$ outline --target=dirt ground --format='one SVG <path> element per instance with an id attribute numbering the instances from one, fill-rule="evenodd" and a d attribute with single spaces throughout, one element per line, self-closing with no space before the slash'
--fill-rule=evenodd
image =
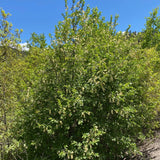
<path id="1" fill-rule="evenodd" d="M 157 132 L 156 130 L 155 136 L 154 138 L 147 140 L 140 146 L 140 150 L 143 154 L 143 157 L 137 157 L 133 159 L 136 160 L 160 160 L 160 130 L 158 130 Z"/>

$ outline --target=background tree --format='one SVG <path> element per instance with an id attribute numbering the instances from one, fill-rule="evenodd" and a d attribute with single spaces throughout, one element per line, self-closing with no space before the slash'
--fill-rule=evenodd
<path id="1" fill-rule="evenodd" d="M 20 42 L 20 34 L 22 31 L 21 29 L 20 33 L 17 29 L 14 34 L 13 32 L 12 34 L 12 24 L 7 21 L 7 19 L 10 14 L 5 12 L 2 8 L 1 10 L 0 29 L 0 132 L 0 136 L 1 154 L 3 153 L 4 151 L 4 147 L 7 146 L 9 147 L 10 145 L 9 131 L 11 127 L 14 120 L 14 109 L 15 111 L 17 105 L 16 98 L 16 88 L 15 74 L 17 70 L 18 65 L 16 63 L 16 58 L 20 52 L 19 50 L 18 52 L 18 42 Z M 1 158 L 1 159 L 5 158 L 1 155 Z"/>
<path id="2" fill-rule="evenodd" d="M 43 49 L 41 48 L 46 48 L 47 44 L 46 42 L 45 35 L 43 34 L 39 34 L 39 35 L 34 32 L 31 34 L 31 37 L 29 43 L 28 41 L 29 47 L 33 46 L 31 47 L 37 47 Z"/>
<path id="3" fill-rule="evenodd" d="M 146 23 L 144 31 L 144 37 L 143 48 L 148 47 L 148 48 L 152 47 L 157 46 L 157 49 L 159 49 L 159 44 L 158 46 L 160 39 L 160 16 L 158 16 L 158 12 L 159 8 L 157 8 L 153 10 L 154 11 L 150 13 L 150 17 L 147 17 L 146 19 Z"/>

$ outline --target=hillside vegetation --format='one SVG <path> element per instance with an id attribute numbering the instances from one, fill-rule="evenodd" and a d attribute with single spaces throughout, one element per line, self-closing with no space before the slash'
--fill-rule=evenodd
<path id="1" fill-rule="evenodd" d="M 59 22 L 55 29 L 54 35 L 50 34 L 51 43 L 47 45 L 45 35 L 33 33 L 28 43 L 29 51 L 22 52 L 20 35 L 22 30 L 12 31 L 12 24 L 7 21 L 9 14 L 1 9 L 0 30 L 0 137 L 0 159 L 5 160 L 67 160 L 71 159 L 78 160 L 90 159 L 105 160 L 118 160 L 131 157 L 133 155 L 141 154 L 137 147 L 137 142 L 142 141 L 147 137 L 152 135 L 154 129 L 159 127 L 158 116 L 160 109 L 160 18 L 158 15 L 158 8 L 154 10 L 146 20 L 145 28 L 142 32 L 136 33 L 130 31 L 130 25 L 124 33 L 116 31 L 118 16 L 114 17 L 110 16 L 110 21 L 106 22 L 96 7 L 92 9 L 85 5 L 84 0 L 77 1 L 72 0 L 73 7 L 69 7 L 66 0 L 65 5 L 66 9 L 63 15 L 63 20 Z"/>

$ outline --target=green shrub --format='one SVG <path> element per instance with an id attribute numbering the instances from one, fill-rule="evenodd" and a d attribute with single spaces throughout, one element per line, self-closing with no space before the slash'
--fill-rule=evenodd
<path id="1" fill-rule="evenodd" d="M 151 81 L 155 67 L 152 63 L 152 58 L 148 60 L 145 55 L 152 50 L 143 50 L 138 42 L 138 36 L 132 36 L 128 38 L 128 31 L 124 34 L 116 32 L 115 28 L 117 24 L 118 15 L 113 22 L 112 16 L 110 22 L 106 22 L 97 8 L 91 10 L 88 6 L 84 11 L 84 1 L 82 0 L 77 3 L 73 1 L 74 7 L 69 10 L 66 2 L 66 12 L 64 16 L 64 20 L 57 25 L 55 33 L 55 40 L 51 47 L 55 48 L 47 51 L 48 56 L 43 71 L 43 75 L 38 85 L 33 89 L 33 93 L 23 105 L 25 109 L 22 119 L 19 123 L 21 133 L 18 138 L 24 141 L 29 159 L 36 157 L 40 159 L 45 156 L 49 159 L 119 159 L 138 152 L 135 141 L 143 136 L 143 131 L 152 129 L 155 125 L 155 106 L 149 93 L 156 84 L 152 85 Z M 156 55 L 158 53 L 153 49 Z M 155 83 L 158 83 L 156 78 Z"/>
<path id="2" fill-rule="evenodd" d="M 77 160 L 90 159 L 108 160 L 119 159 L 135 154 L 139 153 L 136 144 L 137 140 L 144 139 L 146 135 L 159 125 L 156 122 L 157 111 L 159 111 L 159 101 L 160 95 L 159 91 L 160 75 L 159 68 L 160 58 L 157 46 L 159 44 L 150 45 L 149 41 L 146 41 L 149 31 L 146 27 L 147 32 L 137 35 L 129 33 L 130 25 L 124 34 L 116 31 L 118 16 L 113 19 L 111 15 L 110 22 L 106 22 L 97 8 L 91 9 L 85 6 L 84 0 L 77 1 L 73 0 L 73 5 L 70 10 L 66 0 L 66 11 L 63 15 L 64 20 L 60 22 L 55 29 L 55 38 L 51 45 L 47 46 L 43 33 L 39 35 L 33 33 L 30 42 L 30 49 L 26 56 L 16 61 L 21 66 L 15 75 L 16 79 L 15 84 L 19 91 L 23 91 L 23 94 L 15 92 L 18 105 L 13 118 L 15 122 L 8 133 L 11 139 L 10 145 L 5 150 L 6 159 L 25 159 L 34 160 L 39 159 L 43 160 L 64 159 L 73 159 Z M 140 37 L 143 42 L 138 42 Z M 148 22 L 146 26 L 151 23 Z"/>

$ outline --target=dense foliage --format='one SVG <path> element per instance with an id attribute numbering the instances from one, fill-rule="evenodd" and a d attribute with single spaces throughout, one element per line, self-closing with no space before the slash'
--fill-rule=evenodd
<path id="1" fill-rule="evenodd" d="M 139 154 L 136 143 L 152 133 L 152 130 L 158 127 L 157 117 L 159 112 L 160 98 L 160 56 L 159 49 L 160 19 L 157 15 L 159 10 L 156 8 L 146 20 L 145 29 L 140 33 L 134 33 L 130 32 L 130 25 L 124 33 L 116 31 L 118 16 L 112 19 L 112 15 L 109 22 L 106 22 L 97 8 L 91 9 L 86 6 L 84 0 L 77 1 L 73 0 L 70 8 L 65 0 L 66 11 L 63 15 L 63 19 L 56 27 L 54 36 L 50 35 L 51 39 L 51 44 L 47 45 L 44 34 L 39 34 L 33 33 L 28 43 L 29 51 L 23 51 L 19 45 L 20 37 L 20 33 L 17 29 L 14 35 L 11 30 L 12 25 L 6 20 L 8 15 L 1 9 L 2 17 L 0 31 L 1 44 L 0 53 L 0 121 L 0 133 L 1 131 L 0 143 L 1 159 L 13 159 L 17 160 L 22 159 L 34 160 L 73 159 L 77 160 L 90 159 L 109 160 L 126 158 L 134 155 Z"/>

